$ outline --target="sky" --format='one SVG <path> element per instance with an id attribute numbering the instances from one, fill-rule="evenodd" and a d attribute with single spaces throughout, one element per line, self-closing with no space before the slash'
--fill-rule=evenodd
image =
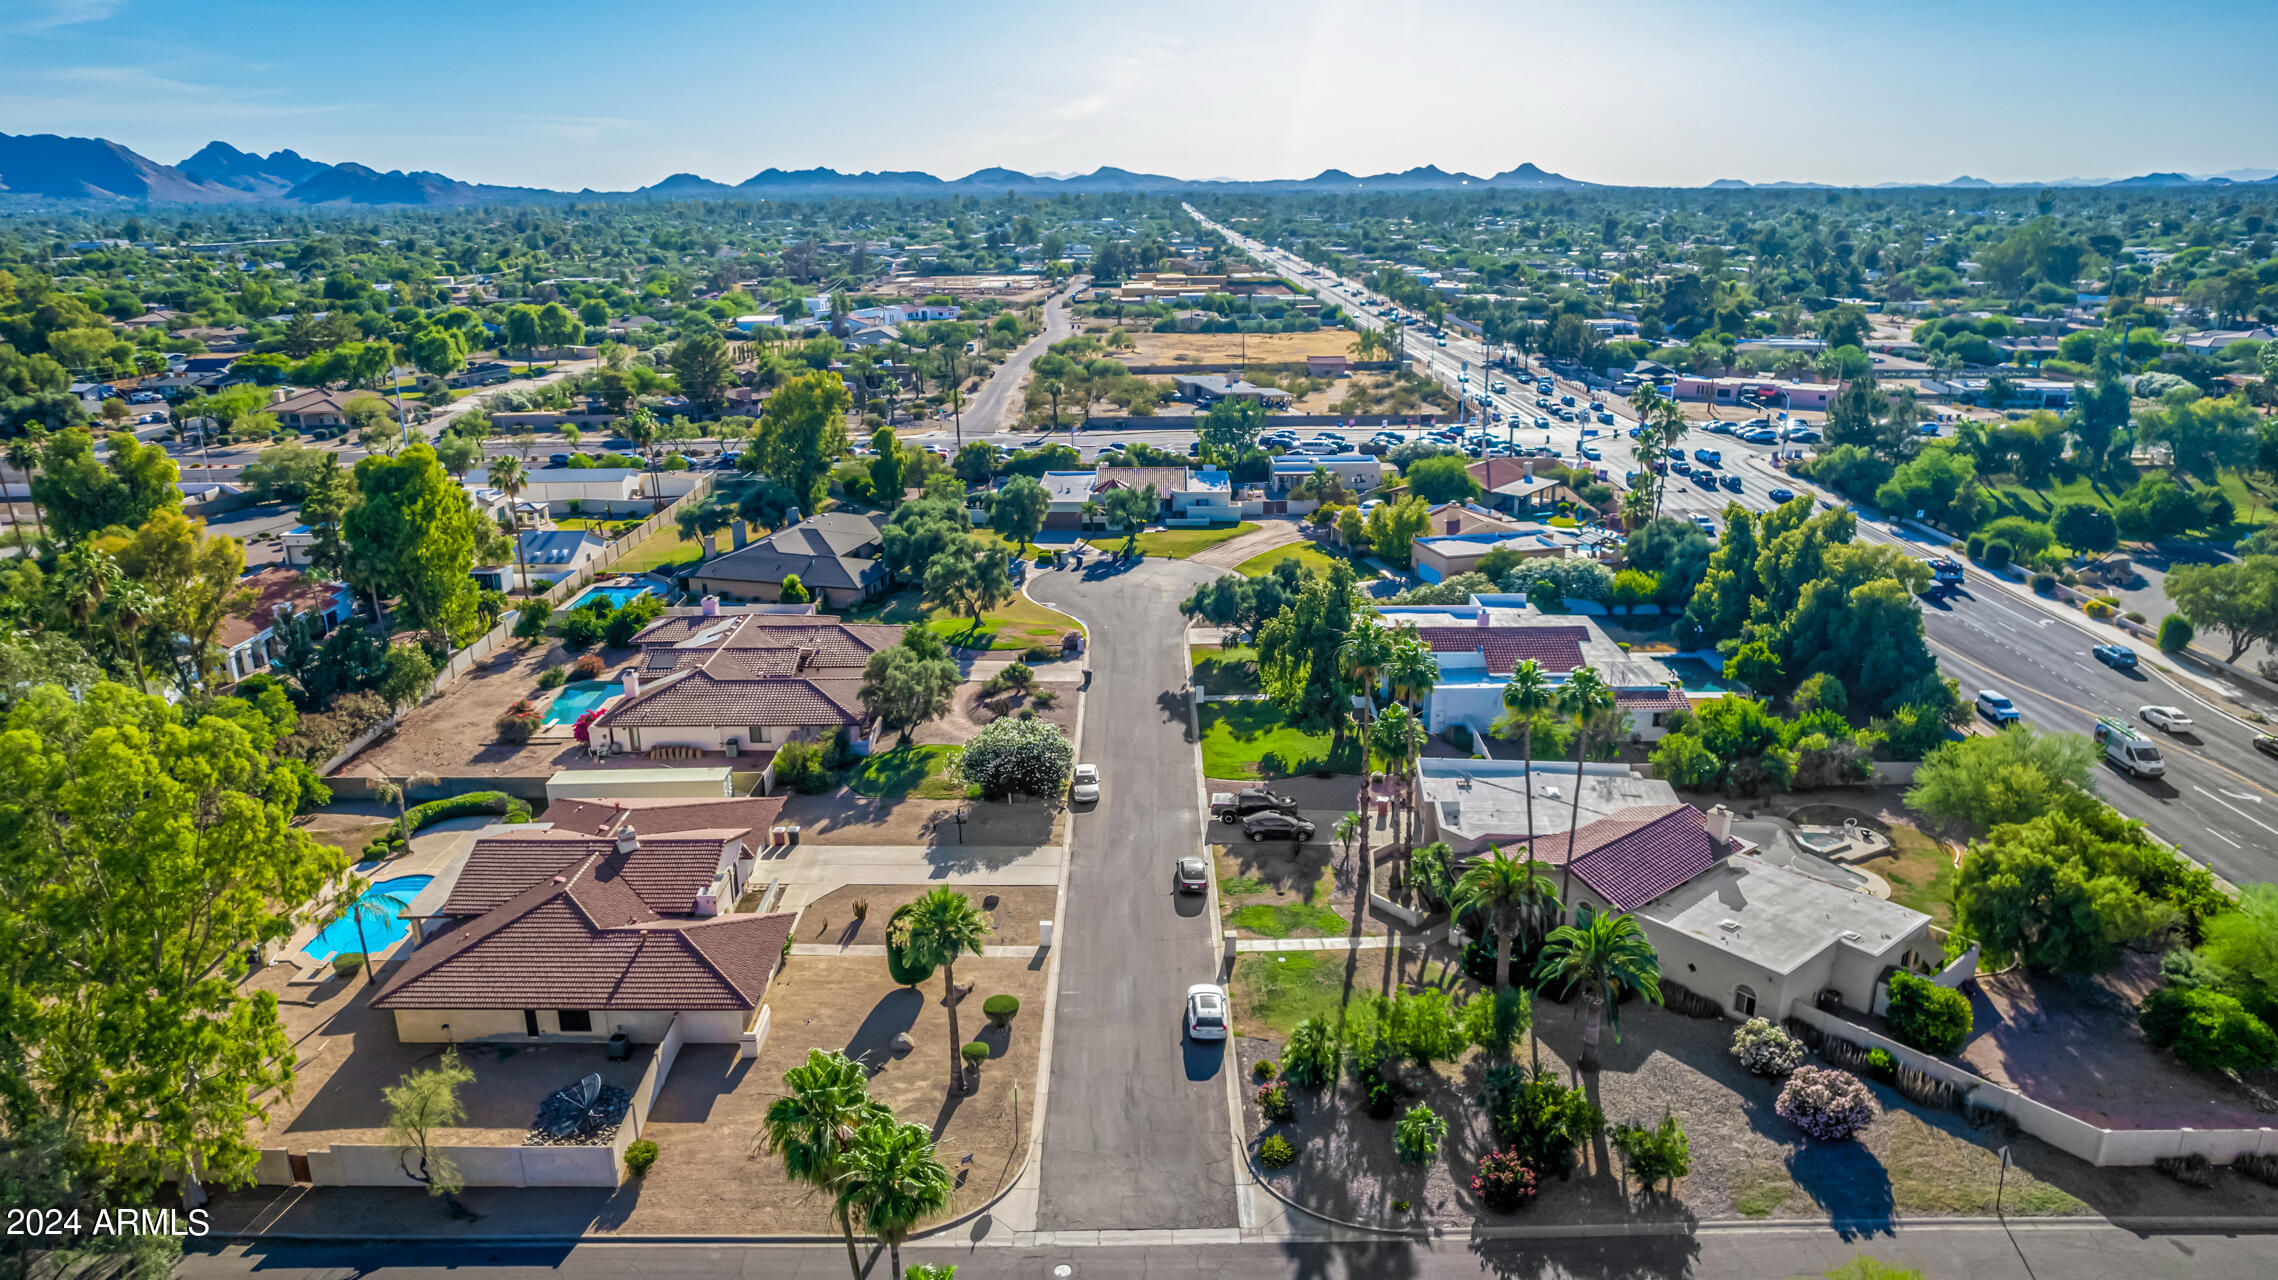
<path id="1" fill-rule="evenodd" d="M 1625 0 L 1621 3 L 1439 0 L 1187 0 L 780 3 L 775 0 L 392 0 L 381 4 L 322 0 L 0 0 L 0 132 L 104 136 L 171 165 L 209 141 L 509 185 L 623 190 L 686 171 L 734 184 L 765 168 L 916 169 L 952 178 L 992 164 L 1030 172 L 1084 172 L 1105 165 L 1188 178 L 1305 178 L 1332 166 L 1358 175 L 1428 165 L 1486 175 L 1529 162 L 1588 182 L 1693 186 L 1721 178 L 1865 184 L 1975 177 L 2004 182 L 2278 167 L 2278 88 L 2266 65 L 2278 37 L 2278 5 L 2265 0 L 1889 0 L 1874 6 L 1807 0 Z"/>

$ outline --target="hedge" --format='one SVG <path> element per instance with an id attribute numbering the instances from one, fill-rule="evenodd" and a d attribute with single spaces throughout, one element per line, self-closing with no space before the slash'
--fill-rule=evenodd
<path id="1" fill-rule="evenodd" d="M 459 817 L 500 814 L 509 823 L 530 822 L 531 813 L 528 803 L 498 790 L 466 793 L 413 806 L 406 810 L 400 827 L 392 825 L 365 849 L 366 856 L 374 857 L 385 856 L 389 851 L 429 825 Z"/>
<path id="2" fill-rule="evenodd" d="M 889 918 L 886 951 L 887 964 L 890 975 L 896 983 L 905 986 L 916 986 L 929 978 L 934 970 L 932 965 L 912 965 L 905 963 L 899 948 L 891 941 L 897 924 L 904 917 L 914 904 L 909 904 L 897 909 Z"/>
<path id="3" fill-rule="evenodd" d="M 1894 1039 L 1911 1047 L 1937 1056 L 1956 1052 L 1971 1034 L 1973 1018 L 1968 998 L 1958 991 L 1940 985 L 1928 979 L 1902 970 L 1892 974 L 1889 985 L 1889 1003 L 1884 1016 Z"/>

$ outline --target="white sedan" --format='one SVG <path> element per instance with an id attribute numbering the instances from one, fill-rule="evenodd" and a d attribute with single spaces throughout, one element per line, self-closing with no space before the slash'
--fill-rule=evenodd
<path id="1" fill-rule="evenodd" d="M 1225 1040 L 1228 1035 L 1228 1005 L 1225 990 L 1213 984 L 1203 983 L 1189 987 L 1186 1002 L 1186 1031 L 1189 1038 L 1196 1040 Z"/>
<path id="2" fill-rule="evenodd" d="M 2189 732 L 2195 728 L 2191 718 L 2179 708 L 2168 706 L 2144 706 L 2139 709 L 2139 714 L 2143 720 L 2171 734 Z"/>
<path id="3" fill-rule="evenodd" d="M 1096 803 L 1100 797 L 1100 775 L 1096 765 L 1079 763 L 1074 770 L 1071 800 L 1076 803 L 1085 804 Z"/>

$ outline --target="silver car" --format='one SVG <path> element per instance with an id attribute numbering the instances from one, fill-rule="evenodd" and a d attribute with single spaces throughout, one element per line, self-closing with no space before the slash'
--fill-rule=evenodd
<path id="1" fill-rule="evenodd" d="M 1190 987 L 1187 994 L 1185 1023 L 1188 1038 L 1199 1041 L 1211 1040 L 1222 1041 L 1228 1037 L 1229 1013 L 1226 995 L 1223 989 L 1213 984 L 1201 983 Z"/>

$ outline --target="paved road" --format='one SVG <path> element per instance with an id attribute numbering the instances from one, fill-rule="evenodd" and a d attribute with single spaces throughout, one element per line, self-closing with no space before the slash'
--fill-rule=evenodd
<path id="1" fill-rule="evenodd" d="M 1554 1242 L 1487 1240 L 1227 1243 L 979 1248 L 922 1241 L 904 1247 L 904 1262 L 955 1263 L 961 1280 L 1410 1280 L 1758 1280 L 1820 1275 L 1861 1255 L 1919 1271 L 1931 1280 L 2166 1280 L 2258 1280 L 2269 1275 L 2274 1241 L 2264 1234 L 2138 1234 L 2103 1224 L 2035 1224 L 2026 1220 L 2008 1232 L 1995 1223 L 1899 1229 L 1896 1233 L 1841 1233 L 1825 1228 L 1742 1227 L 1682 1236 L 1642 1236 Z M 333 1280 L 348 1276 L 411 1280 L 446 1280 L 469 1276 L 518 1280 L 592 1280 L 742 1277 L 770 1280 L 844 1280 L 848 1269 L 840 1246 L 770 1247 L 587 1244 L 575 1247 L 393 1246 L 374 1248 L 275 1246 L 194 1252 L 177 1271 L 190 1280 L 263 1274 L 279 1280 Z M 882 1257 L 867 1272 L 874 1280 L 887 1280 Z"/>
<path id="2" fill-rule="evenodd" d="M 1149 560 L 1127 569 L 1040 572 L 1031 579 L 1030 596 L 1076 614 L 1088 625 L 1096 681 L 1085 706 L 1084 757 L 1102 768 L 1103 796 L 1095 810 L 1075 816 L 1066 915 L 1057 942 L 1063 949 L 1045 1132 L 1039 1224 L 1048 1231 L 1235 1226 L 1237 1211 L 1223 1049 L 1185 1044 L 1182 1025 L 1185 987 L 1216 978 L 1213 925 L 1204 898 L 1173 893 L 1173 858 L 1201 849 L 1199 766 L 1181 687 L 1188 672 L 1178 600 L 1219 571 L 1181 561 Z"/>
<path id="3" fill-rule="evenodd" d="M 1018 349 L 994 371 L 966 407 L 962 416 L 965 440 L 994 433 L 1018 418 L 1023 403 L 1014 394 L 1029 366 L 1053 344 L 1073 334 L 1073 324 L 1067 308 L 1067 299 L 1086 279 L 1078 276 L 1059 292 L 1051 296 L 1044 305 L 1044 330 Z"/>

